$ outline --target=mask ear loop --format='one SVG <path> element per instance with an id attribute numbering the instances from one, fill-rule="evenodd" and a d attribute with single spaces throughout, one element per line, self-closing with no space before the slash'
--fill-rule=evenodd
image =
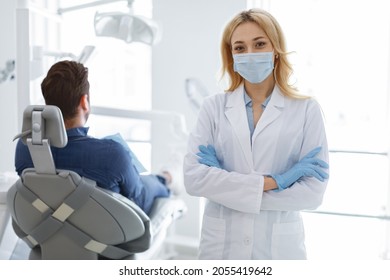
<path id="1" fill-rule="evenodd" d="M 279 54 L 276 54 L 275 57 L 274 67 L 273 71 L 273 75 L 276 83 L 277 83 L 277 79 L 276 72 L 277 68 L 279 65 L 279 59 L 278 61 L 279 57 Z"/>

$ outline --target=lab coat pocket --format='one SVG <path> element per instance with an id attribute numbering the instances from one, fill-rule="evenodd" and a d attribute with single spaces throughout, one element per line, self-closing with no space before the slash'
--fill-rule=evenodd
<path id="1" fill-rule="evenodd" d="M 286 260 L 293 259 L 306 259 L 306 251 L 304 243 L 304 229 L 302 221 L 295 221 L 297 222 L 282 223 L 278 223 L 273 225 L 272 241 L 271 247 L 272 253 L 272 259 Z"/>
<path id="2" fill-rule="evenodd" d="M 205 215 L 203 218 L 202 229 L 202 233 L 199 252 L 199 259 L 222 259 L 224 249 L 225 237 L 225 220 L 217 218 L 211 217 Z"/>

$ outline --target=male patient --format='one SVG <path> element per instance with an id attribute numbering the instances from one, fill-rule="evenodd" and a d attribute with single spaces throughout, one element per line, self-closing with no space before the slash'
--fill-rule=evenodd
<path id="1" fill-rule="evenodd" d="M 116 141 L 108 139 L 99 139 L 88 136 L 88 127 L 84 127 L 88 119 L 90 111 L 89 94 L 88 69 L 78 62 L 70 61 L 62 61 L 53 65 L 48 72 L 41 85 L 42 92 L 46 105 L 55 105 L 61 109 L 68 137 L 68 145 L 63 148 L 52 148 L 52 154 L 57 168 L 71 170 L 82 176 L 94 180 L 101 187 L 119 193 L 135 202 L 145 213 L 149 213 L 155 198 L 160 197 L 168 197 L 170 193 L 169 187 L 173 184 L 170 172 L 164 172 L 160 175 L 140 175 L 135 167 L 131 156 L 124 146 Z M 16 172 L 20 175 L 24 169 L 33 167 L 32 160 L 27 146 L 19 140 L 16 148 L 15 161 Z"/>

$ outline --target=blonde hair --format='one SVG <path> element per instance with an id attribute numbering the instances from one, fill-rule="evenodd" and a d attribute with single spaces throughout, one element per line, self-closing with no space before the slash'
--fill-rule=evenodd
<path id="1" fill-rule="evenodd" d="M 259 25 L 264 31 L 270 40 L 278 59 L 275 59 L 274 74 L 276 83 L 279 87 L 284 95 L 294 98 L 302 98 L 297 89 L 288 82 L 293 72 L 292 66 L 291 65 L 287 58 L 288 53 L 286 49 L 285 37 L 279 24 L 271 14 L 261 9 L 251 9 L 237 14 L 226 26 L 223 32 L 221 45 L 222 67 L 221 71 L 222 77 L 228 74 L 230 81 L 230 87 L 225 91 L 233 91 L 243 82 L 243 78 L 233 70 L 233 61 L 231 39 L 234 30 L 241 24 L 247 22 L 253 22 Z"/>

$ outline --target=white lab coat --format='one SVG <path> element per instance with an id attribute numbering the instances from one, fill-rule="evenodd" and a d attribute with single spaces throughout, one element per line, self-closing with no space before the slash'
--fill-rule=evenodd
<path id="1" fill-rule="evenodd" d="M 303 178 L 286 190 L 279 192 L 271 191 L 263 192 L 264 182 L 264 175 L 282 173 L 288 170 L 305 155 L 316 147 L 321 145 L 322 149 L 318 157 L 328 162 L 328 148 L 322 113 L 319 104 L 313 99 L 293 99 L 283 96 L 278 87 L 274 88 L 271 98 L 258 123 L 251 139 L 247 119 L 242 85 L 233 92 L 214 95 L 205 99 L 196 125 L 189 138 L 188 149 L 184 162 L 184 181 L 187 192 L 191 195 L 207 198 L 203 219 L 199 255 L 199 259 L 306 259 L 304 239 L 304 230 L 300 210 L 317 208 L 321 204 L 328 181 L 322 182 L 312 177 Z M 208 166 L 198 163 L 197 148 L 201 145 L 213 144 L 223 169 Z"/>

